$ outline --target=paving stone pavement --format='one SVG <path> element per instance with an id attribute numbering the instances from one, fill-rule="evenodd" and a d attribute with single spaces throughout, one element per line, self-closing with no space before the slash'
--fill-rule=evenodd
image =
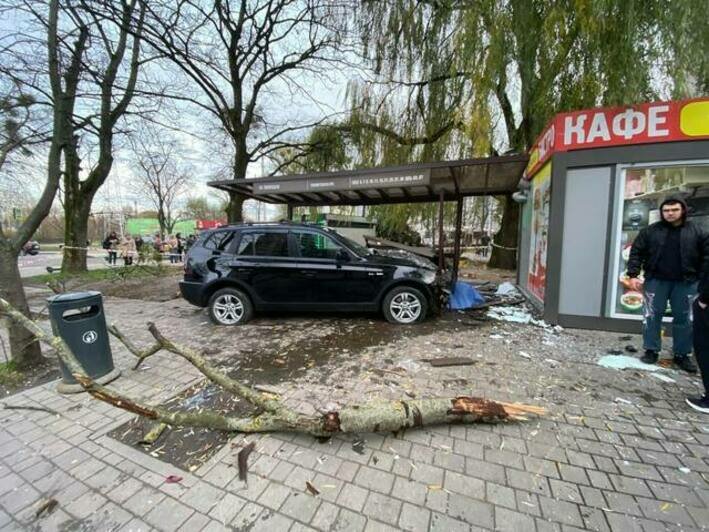
<path id="1" fill-rule="evenodd" d="M 548 363 L 504 356 L 505 370 L 520 375 L 513 391 L 499 384 L 479 365 L 480 380 L 472 382 L 489 395 L 548 406 L 549 415 L 522 423 L 466 426 L 436 426 L 398 434 L 341 435 L 322 444 L 309 436 L 282 433 L 256 436 L 236 436 L 233 442 L 254 441 L 257 449 L 251 454 L 248 483 L 238 480 L 235 450 L 228 444 L 203 466 L 189 474 L 105 436 L 133 415 L 82 395 L 58 395 L 53 382 L 4 399 L 6 404 L 45 406 L 59 414 L 21 410 L 0 410 L 0 530 L 255 530 L 282 531 L 321 530 L 352 531 L 418 530 L 607 531 L 703 530 L 709 528 L 709 419 L 682 408 L 682 397 L 697 390 L 697 381 L 680 375 L 673 386 L 639 375 L 640 389 L 608 391 L 606 383 L 617 385 L 613 372 L 575 357 L 557 363 L 557 370 L 582 375 L 582 382 L 569 382 L 567 387 L 547 384 Z M 142 370 L 131 371 L 133 358 L 113 342 L 114 359 L 125 374 L 113 384 L 117 390 L 156 404 L 201 379 L 198 372 L 181 360 L 165 354 L 155 355 Z M 182 302 L 174 306 L 186 314 L 172 319 L 165 312 L 169 305 L 141 304 L 141 317 L 134 316 L 135 304 L 112 298 L 107 303 L 108 314 L 129 322 L 128 330 L 152 316 L 187 338 L 204 319 L 191 317 Z M 38 504 L 49 496 L 60 503 L 51 514 L 35 519 Z M 164 482 L 171 473 L 184 477 L 178 485 Z M 321 492 L 315 497 L 305 490 L 306 480 Z M 295 394 L 288 399 L 295 405 L 304 398 Z M 573 386 L 586 386 L 582 395 Z M 361 438 L 364 447 L 351 445 Z M 607 399 L 617 394 L 624 400 Z"/>

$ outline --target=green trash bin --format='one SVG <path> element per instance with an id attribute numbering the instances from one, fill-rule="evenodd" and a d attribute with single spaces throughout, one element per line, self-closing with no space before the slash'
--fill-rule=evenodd
<path id="1" fill-rule="evenodd" d="M 89 376 L 99 384 L 105 384 L 120 376 L 120 370 L 114 367 L 103 307 L 101 293 L 96 291 L 65 293 L 48 298 L 48 307 L 53 333 L 64 340 Z M 69 370 L 60 360 L 59 362 L 63 380 L 56 389 L 61 393 L 77 393 L 83 391 L 82 387 L 74 378 Z"/>

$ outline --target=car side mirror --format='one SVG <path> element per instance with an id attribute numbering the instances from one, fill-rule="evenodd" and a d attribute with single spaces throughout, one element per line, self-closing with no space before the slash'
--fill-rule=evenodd
<path id="1" fill-rule="evenodd" d="M 339 248 L 336 254 L 336 260 L 339 262 L 349 262 L 350 260 L 350 256 L 348 252 L 343 249 Z"/>

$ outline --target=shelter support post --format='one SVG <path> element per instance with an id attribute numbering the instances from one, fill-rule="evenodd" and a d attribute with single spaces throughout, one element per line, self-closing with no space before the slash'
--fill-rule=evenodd
<path id="1" fill-rule="evenodd" d="M 463 205 L 464 198 L 459 195 L 457 199 L 456 210 L 455 230 L 454 253 L 454 259 L 452 276 L 452 280 L 455 284 L 458 278 L 458 274 L 461 251 L 462 225 Z"/>
<path id="2" fill-rule="evenodd" d="M 439 259 L 439 270 L 443 271 L 445 262 L 444 261 L 444 228 L 443 224 L 444 220 L 444 192 L 445 191 L 441 190 L 439 196 L 439 210 L 438 229 Z"/>
<path id="3" fill-rule="evenodd" d="M 288 205 L 287 203 L 287 219 L 288 221 L 292 221 L 293 215 L 293 205 L 289 203 Z"/>

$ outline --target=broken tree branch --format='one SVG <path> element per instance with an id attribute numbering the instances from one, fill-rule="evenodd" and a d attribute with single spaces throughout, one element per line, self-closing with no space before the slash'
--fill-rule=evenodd
<path id="1" fill-rule="evenodd" d="M 126 336 L 122 334 L 115 324 L 110 324 L 107 328 L 110 333 L 115 337 L 134 355 L 138 358 L 138 360 L 132 370 L 137 370 L 145 359 L 158 352 L 161 348 L 159 343 L 156 343 L 146 348 L 142 349 L 137 348 Z"/>
<path id="2" fill-rule="evenodd" d="M 474 397 L 435 398 L 405 401 L 377 401 L 313 415 L 302 415 L 288 408 L 279 401 L 267 398 L 221 373 L 193 349 L 175 343 L 163 336 L 152 322 L 148 327 L 161 348 L 184 357 L 211 380 L 261 409 L 262 413 L 246 418 L 235 418 L 205 410 L 195 412 L 177 411 L 171 412 L 161 407 L 149 405 L 125 396 L 109 388 L 99 385 L 88 376 L 66 343 L 60 338 L 47 333 L 34 322 L 16 310 L 4 299 L 0 298 L 0 309 L 11 319 L 22 325 L 39 340 L 55 349 L 58 356 L 82 387 L 94 398 L 161 423 L 170 425 L 249 433 L 281 431 L 306 433 L 316 436 L 330 436 L 342 432 L 356 433 L 369 432 L 397 432 L 403 429 L 443 423 L 492 423 L 509 420 L 523 420 L 527 414 L 543 415 L 544 409 L 532 406 L 497 402 Z"/>

